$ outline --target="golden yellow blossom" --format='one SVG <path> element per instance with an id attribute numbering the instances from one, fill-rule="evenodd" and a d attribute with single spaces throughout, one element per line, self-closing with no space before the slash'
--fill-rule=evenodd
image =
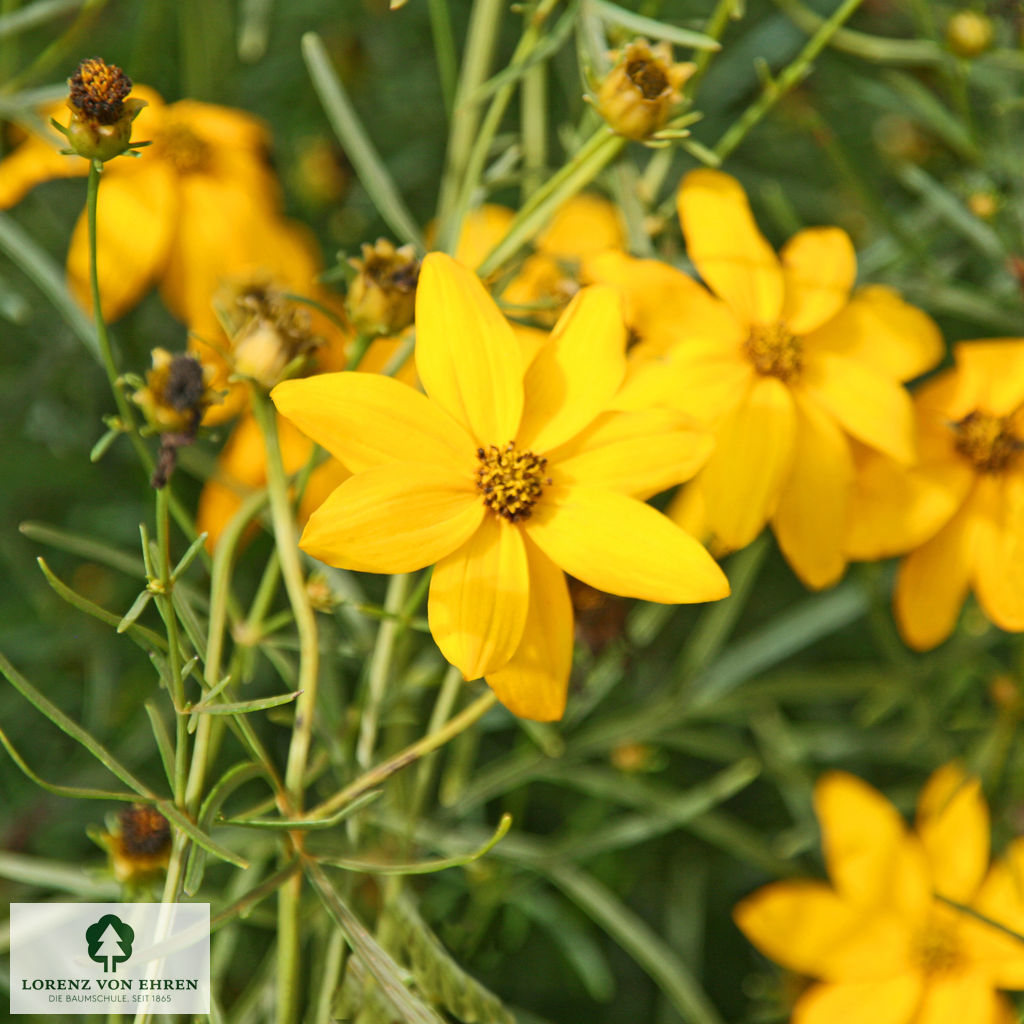
<path id="1" fill-rule="evenodd" d="M 300 542 L 305 551 L 337 567 L 382 573 L 410 572 L 435 563 L 428 601 L 429 626 L 444 656 L 468 678 L 485 677 L 503 703 L 517 714 L 538 719 L 558 719 L 564 707 L 572 650 L 572 612 L 563 570 L 607 592 L 665 602 L 716 600 L 729 592 L 722 571 L 696 541 L 636 497 L 651 495 L 698 466 L 707 453 L 706 437 L 685 428 L 685 419 L 667 409 L 630 414 L 605 412 L 625 372 L 624 338 L 617 296 L 610 288 L 581 291 L 527 368 L 508 324 L 475 275 L 443 254 L 432 253 L 423 262 L 416 304 L 416 362 L 426 395 L 388 378 L 366 373 L 325 374 L 279 385 L 271 395 L 281 412 L 354 472 L 310 518 Z"/>
<path id="2" fill-rule="evenodd" d="M 831 884 L 807 880 L 780 882 L 759 890 L 736 907 L 735 922 L 762 952 L 785 967 L 818 980 L 795 1003 L 791 1024 L 1011 1024 L 1017 1018 L 999 989 L 1024 989 L 1024 942 L 987 920 L 1019 934 L 1024 923 L 1024 904 L 1019 873 L 1024 865 L 1024 841 L 1015 840 L 1004 859 L 989 869 L 989 815 L 977 780 L 966 776 L 957 764 L 948 764 L 934 773 L 919 797 L 915 831 L 908 830 L 896 809 L 879 792 L 855 777 L 841 772 L 828 773 L 815 787 L 815 805 Z"/>
<path id="3" fill-rule="evenodd" d="M 876 558 L 910 551 L 898 571 L 895 595 L 896 618 L 904 639 L 915 649 L 932 648 L 950 635 L 969 589 L 973 589 L 985 614 L 1004 630 L 1024 631 L 1024 339 L 964 342 L 954 347 L 955 369 L 936 376 L 918 391 L 915 403 L 921 461 L 917 467 L 901 467 L 876 454 L 863 460 L 846 549 L 853 558 Z"/>
<path id="4" fill-rule="evenodd" d="M 678 194 L 679 211 L 690 257 L 711 292 L 668 265 L 607 251 L 584 261 L 585 278 L 617 284 L 625 294 L 627 322 L 635 336 L 632 373 L 619 401 L 625 409 L 667 404 L 691 415 L 714 430 L 715 448 L 706 466 L 673 503 L 669 514 L 685 528 L 726 550 L 743 548 L 770 522 L 784 555 L 803 581 L 814 588 L 832 584 L 845 570 L 843 544 L 854 474 L 854 441 L 908 464 L 915 458 L 912 404 L 900 382 L 920 373 L 940 359 L 941 337 L 933 322 L 886 287 L 870 286 L 850 294 L 857 270 L 849 237 L 839 228 L 809 228 L 792 237 L 778 257 L 758 229 L 740 184 L 724 173 L 701 169 L 685 176 Z"/>
<path id="5" fill-rule="evenodd" d="M 279 216 L 279 186 L 267 160 L 269 136 L 261 122 L 243 111 L 187 100 L 165 105 L 159 95 L 144 86 L 135 86 L 132 97 L 147 101 L 135 122 L 135 136 L 152 142 L 134 159 L 116 159 L 105 165 L 98 204 L 98 270 L 105 318 L 113 320 L 131 308 L 154 283 L 158 283 L 165 302 L 174 314 L 187 323 L 206 305 L 222 279 L 290 243 L 294 227 Z M 0 209 L 13 205 L 34 185 L 53 178 L 87 174 L 88 161 L 58 153 L 63 141 L 54 131 L 49 137 L 31 135 L 0 163 Z M 68 258 L 69 284 L 82 305 L 89 308 L 87 227 L 84 212 L 73 232 Z M 59 113 L 58 107 L 44 113 Z"/>

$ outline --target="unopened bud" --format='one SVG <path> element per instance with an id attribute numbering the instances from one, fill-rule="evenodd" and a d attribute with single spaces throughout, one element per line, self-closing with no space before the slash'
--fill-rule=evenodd
<path id="1" fill-rule="evenodd" d="M 420 265 L 412 245 L 407 245 L 397 248 L 388 240 L 380 239 L 373 245 L 363 244 L 361 259 L 353 258 L 348 261 L 357 272 L 349 286 L 345 307 L 353 325 L 362 335 L 389 335 L 397 333 L 414 321 L 415 297 Z"/>

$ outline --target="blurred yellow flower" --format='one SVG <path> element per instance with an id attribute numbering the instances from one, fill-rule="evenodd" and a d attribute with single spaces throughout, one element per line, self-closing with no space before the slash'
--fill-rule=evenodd
<path id="1" fill-rule="evenodd" d="M 989 814 L 978 783 L 954 763 L 936 770 L 919 797 L 915 831 L 908 830 L 897 810 L 881 794 L 854 776 L 838 772 L 827 774 L 815 787 L 815 803 L 831 885 L 809 880 L 779 882 L 759 890 L 736 907 L 735 920 L 743 932 L 765 954 L 785 967 L 818 980 L 797 999 L 791 1019 L 793 1024 L 1011 1024 L 1018 1019 L 1000 989 L 1024 989 L 1024 940 L 1008 933 L 1024 929 L 1024 890 L 1019 883 L 1024 860 L 1024 839 L 1013 842 L 1005 858 L 989 870 Z"/>
<path id="2" fill-rule="evenodd" d="M 244 111 L 187 100 L 165 105 L 158 94 L 144 86 L 135 86 L 131 97 L 147 102 L 134 123 L 134 137 L 153 142 L 134 159 L 120 158 L 105 164 L 98 203 L 98 267 L 105 318 L 114 320 L 130 308 L 156 282 L 172 313 L 187 322 L 207 302 L 222 278 L 291 243 L 294 227 L 279 216 L 279 186 L 268 162 L 269 136 L 263 124 Z M 66 142 L 54 131 L 47 136 L 29 135 L 0 165 L 0 209 L 13 205 L 32 187 L 51 178 L 86 175 L 89 161 L 57 152 Z M 84 307 L 89 307 L 87 227 L 84 212 L 73 232 L 68 257 L 70 287 Z M 61 105 L 42 112 L 60 116 Z"/>
<path id="3" fill-rule="evenodd" d="M 572 611 L 563 570 L 604 591 L 656 602 L 714 601 L 728 594 L 728 583 L 718 566 L 695 540 L 641 500 L 697 468 L 707 453 L 707 438 L 685 427 L 683 418 L 667 409 L 628 414 L 605 412 L 625 372 L 624 336 L 617 295 L 609 288 L 588 289 L 578 295 L 527 368 L 509 325 L 474 274 L 443 254 L 433 253 L 423 263 L 416 301 L 416 364 L 426 395 L 389 378 L 365 373 L 326 374 L 280 384 L 271 394 L 280 412 L 354 472 L 309 519 L 300 544 L 308 553 L 340 568 L 383 573 L 411 572 L 435 563 L 427 611 L 432 634 L 445 657 L 469 679 L 484 676 L 507 708 L 524 717 L 555 720 L 564 710 L 573 643 Z"/>
<path id="4" fill-rule="evenodd" d="M 915 403 L 921 461 L 917 467 L 901 467 L 876 454 L 864 459 L 858 481 L 846 550 L 855 558 L 876 558 L 911 551 L 900 566 L 894 595 L 898 626 L 907 643 L 918 650 L 934 647 L 951 633 L 968 590 L 972 587 L 985 614 L 1003 630 L 1024 631 L 1024 338 L 963 342 L 954 348 L 955 368 L 939 375 L 919 390 Z"/>
<path id="5" fill-rule="evenodd" d="M 697 536 L 711 538 L 720 551 L 744 548 L 769 521 L 785 557 L 806 585 L 822 588 L 836 581 L 846 567 L 843 544 L 854 472 L 852 449 L 854 440 L 907 464 L 915 459 L 912 404 L 900 382 L 923 372 L 942 356 L 941 336 L 933 322 L 889 289 L 874 285 L 849 294 L 857 271 L 853 245 L 839 228 L 809 228 L 792 237 L 778 257 L 758 230 L 740 183 L 720 172 L 700 169 L 685 176 L 678 194 L 679 213 L 690 257 L 713 294 L 671 266 L 607 251 L 584 260 L 584 279 L 616 283 L 625 294 L 627 322 L 634 335 L 632 370 L 620 400 L 623 409 L 667 405 L 688 413 L 714 430 L 715 448 L 706 466 L 673 503 L 668 514 Z"/>

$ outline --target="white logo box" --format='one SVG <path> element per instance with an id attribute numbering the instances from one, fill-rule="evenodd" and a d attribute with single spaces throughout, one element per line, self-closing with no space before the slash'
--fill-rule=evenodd
<path id="1" fill-rule="evenodd" d="M 163 1013 L 209 1013 L 210 904 L 141 903 L 15 903 L 10 905 L 10 1014 L 40 1014 L 135 1013 L 141 1010 Z"/>

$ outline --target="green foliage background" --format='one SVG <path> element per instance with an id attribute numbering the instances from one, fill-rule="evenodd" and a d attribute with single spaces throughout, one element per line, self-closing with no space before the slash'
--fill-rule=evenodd
<path id="1" fill-rule="evenodd" d="M 559 727 L 531 727 L 498 709 L 439 756 L 439 804 L 416 829 L 420 850 L 444 857 L 480 845 L 506 810 L 514 815 L 513 831 L 481 862 L 407 882 L 408 906 L 400 928 L 418 983 L 463 1020 L 502 1019 L 482 994 L 460 1008 L 449 990 L 467 986 L 455 961 L 525 1022 L 767 1022 L 787 1019 L 785 986 L 730 922 L 733 903 L 769 878 L 822 873 L 810 789 L 822 770 L 838 767 L 862 774 L 909 811 L 922 780 L 943 761 L 960 756 L 981 775 L 994 809 L 995 847 L 1024 830 L 1024 775 L 1018 735 L 1020 705 L 991 698 L 991 683 L 1002 677 L 1020 691 L 1024 649 L 969 606 L 954 637 L 932 654 L 913 655 L 897 639 L 888 609 L 892 566 L 854 566 L 839 587 L 820 595 L 805 593 L 766 537 L 727 561 L 736 596 L 707 610 L 629 606 L 624 633 L 598 654 L 581 649 L 569 715 Z M 760 224 L 775 244 L 803 225 L 837 223 L 853 234 L 862 280 L 891 283 L 938 319 L 948 340 L 1023 334 L 1021 283 L 1010 262 L 1023 250 L 1020 4 L 987 5 L 998 35 L 995 50 L 973 62 L 955 60 L 943 48 L 941 30 L 954 7 L 943 3 L 866 0 L 848 28 L 818 59 L 812 75 L 753 129 L 723 167 L 746 184 Z M 299 53 L 302 33 L 320 33 L 372 138 L 421 224 L 432 217 L 447 133 L 425 2 L 412 0 L 398 12 L 345 0 L 182 0 L 176 4 L 111 0 L 75 6 L 31 31 L 0 37 L 0 114 L 28 88 L 59 85 L 81 58 L 98 53 L 172 100 L 186 96 L 245 108 L 271 124 L 289 212 L 314 226 L 327 254 L 353 250 L 387 231 L 350 170 L 344 193 L 326 207 L 304 198 L 294 171 L 303 143 L 331 135 Z M 102 372 L 58 313 L 12 259 L 0 257 L 0 649 L 19 670 L 154 786 L 160 769 L 142 703 L 155 692 L 156 675 L 139 649 L 63 603 L 40 575 L 36 558 L 102 606 L 123 614 L 139 589 L 138 572 L 120 572 L 89 551 L 49 545 L 18 528 L 29 520 L 97 539 L 137 561 L 139 523 L 151 517 L 151 493 L 124 443 L 93 466 L 88 455 L 112 406 Z M 3 757 L 0 777 L 0 891 L 10 902 L 43 899 L 52 893 L 25 858 L 63 862 L 103 885 L 105 856 L 85 835 L 112 807 L 47 795 Z M 754 0 L 727 31 L 700 92 L 694 137 L 710 147 L 762 91 L 764 74 L 785 67 L 807 40 L 802 3 Z M 105 772 L 5 684 L 0 687 L 0 725 L 43 778 L 79 785 L 106 785 Z M 421 733 L 443 666 L 422 633 L 402 639 L 400 681 L 385 703 L 385 755 Z M 85 191 L 81 180 L 43 184 L 5 216 L 60 265 Z M 339 615 L 330 635 L 337 643 L 322 724 L 350 759 L 365 644 Z M 185 333 L 152 295 L 115 327 L 123 366 L 142 370 L 154 346 L 181 349 Z M 258 908 L 223 969 L 236 1014 L 261 1008 L 258 980 L 273 917 Z M 552 158 L 561 159 L 557 129 L 581 117 L 583 85 L 571 41 L 551 61 Z M 388 853 L 407 776 L 397 776 L 363 837 L 371 853 Z M 660 200 L 665 227 L 656 249 L 680 262 L 682 242 L 670 212 L 674 184 L 695 159 L 677 150 Z M 698 0 L 644 0 L 643 14 L 699 30 L 712 6 Z M 191 503 L 217 451 L 215 437 L 190 454 L 178 484 Z M 239 59 L 238 36 L 265 31 L 267 47 L 253 60 Z M 373 918 L 375 887 L 354 880 L 349 891 L 361 914 Z M 252 588 L 265 537 L 243 561 L 238 586 Z M 991 194 L 997 209 L 988 221 L 971 214 L 968 198 Z M 619 768 L 622 744 L 645 744 L 637 770 Z M 510 54 L 521 20 L 508 12 L 500 53 Z M 469 4 L 450 4 L 457 37 L 463 38 Z M 509 180 L 491 198 L 515 205 L 519 184 Z M 50 65 L 32 72 L 34 60 L 63 39 Z M 635 146 L 626 161 L 641 167 L 652 155 Z M 253 687 L 265 686 L 267 665 L 257 664 Z M 0 23 L 21 5 L 4 0 Z M 288 732 L 269 733 L 282 753 Z M 214 887 L 229 875 L 211 867 Z"/>

